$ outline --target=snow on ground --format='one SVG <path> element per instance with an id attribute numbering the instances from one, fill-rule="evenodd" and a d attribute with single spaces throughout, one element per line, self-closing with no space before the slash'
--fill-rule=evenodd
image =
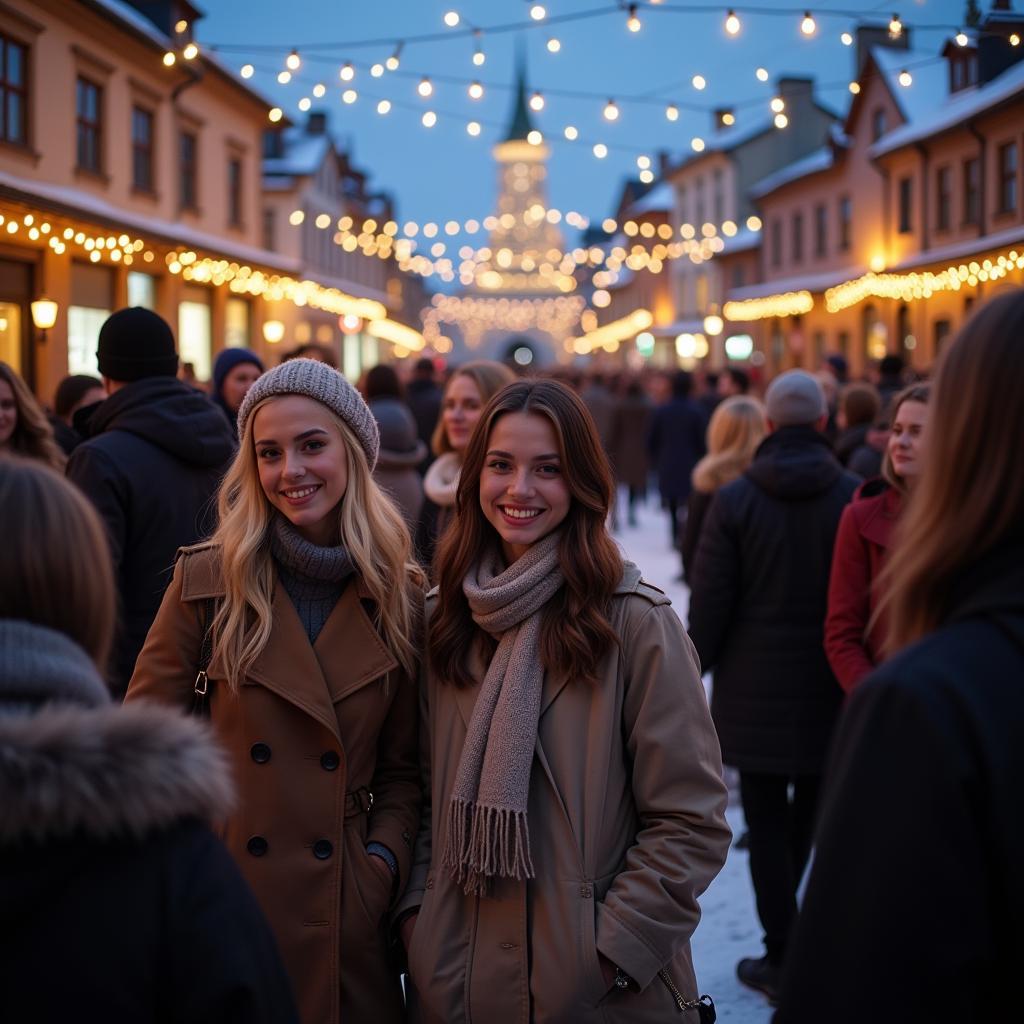
<path id="1" fill-rule="evenodd" d="M 699 988 L 713 997 L 721 1024 L 768 1024 L 772 1011 L 763 997 L 740 984 L 735 975 L 735 965 L 741 957 L 762 955 L 761 930 L 756 914 L 746 852 L 732 848 L 723 869 L 701 900 L 703 916 L 692 943 Z M 680 557 L 670 546 L 667 514 L 659 508 L 656 496 L 652 493 L 646 505 L 639 508 L 636 528 L 626 525 L 624 496 L 620 496 L 621 523 L 615 535 L 626 556 L 640 567 L 646 581 L 666 592 L 685 625 L 689 599 L 689 591 L 680 580 Z M 743 831 L 743 818 L 733 777 L 728 817 L 735 836 Z"/>

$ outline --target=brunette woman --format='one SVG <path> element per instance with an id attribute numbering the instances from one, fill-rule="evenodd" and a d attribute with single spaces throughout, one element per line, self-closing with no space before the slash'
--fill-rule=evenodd
<path id="1" fill-rule="evenodd" d="M 666 596 L 643 582 L 636 566 L 623 562 L 605 526 L 612 498 L 612 478 L 591 419 L 578 396 L 557 381 L 543 380 L 511 384 L 490 401 L 470 442 L 459 479 L 455 521 L 439 548 L 440 587 L 429 600 L 429 667 L 423 692 L 427 718 L 429 798 L 420 829 L 409 888 L 400 908 L 419 1020 L 434 1024 L 527 1022 L 648 1021 L 679 1013 L 696 1024 L 701 1013 L 688 943 L 699 918 L 697 898 L 722 867 L 729 841 L 720 755 L 692 647 Z"/>
<path id="2" fill-rule="evenodd" d="M 90 502 L 75 486 L 37 461 L 0 458 L 0 502 L 5 540 L 0 547 L 0 873 L 0 1004 L 4 1021 L 102 1021 L 106 1024 L 157 1024 L 161 1021 L 291 1023 L 299 1020 L 270 929 L 237 868 L 208 825 L 231 808 L 231 787 L 224 758 L 200 724 L 159 706 L 115 706 L 103 679 L 115 627 L 115 588 L 104 528 Z"/>
<path id="3" fill-rule="evenodd" d="M 701 530 L 706 513 L 717 490 L 738 477 L 750 466 L 755 452 L 767 433 L 767 421 L 763 405 L 755 398 L 744 395 L 736 395 L 725 399 L 715 408 L 708 426 L 707 435 L 708 452 L 695 466 L 692 475 L 693 489 L 688 500 L 688 509 L 682 545 L 683 572 L 688 578 L 691 573 Z"/>
<path id="4" fill-rule="evenodd" d="M 1024 434 L 1024 290 L 1015 289 L 980 308 L 942 355 L 932 399 L 920 476 L 898 528 L 883 582 L 890 658 L 852 693 L 837 736 L 813 866 L 794 942 L 777 1022 L 915 1024 L 943 1019 L 974 1023 L 1011 1020 L 1019 1003 L 1019 967 L 1024 957 L 1024 894 L 1020 866 L 1024 859 L 1024 819 L 1020 812 L 1024 770 L 1024 480 L 1019 443 Z"/>
<path id="5" fill-rule="evenodd" d="M 54 469 L 63 472 L 66 459 L 55 439 L 53 430 L 44 412 L 21 377 L 7 363 L 0 361 L 0 454 L 16 454 L 40 461 Z"/>
<path id="6" fill-rule="evenodd" d="M 416 533 L 416 549 L 422 565 L 432 567 L 437 541 L 453 517 L 460 470 L 470 438 L 486 404 L 495 393 L 516 378 L 511 370 L 502 364 L 489 361 L 474 361 L 458 367 L 449 379 L 444 391 L 440 418 L 435 428 L 431 443 L 432 451 L 437 457 L 428 470 L 424 479 L 425 500 Z"/>
<path id="7" fill-rule="evenodd" d="M 850 692 L 880 661 L 884 644 L 885 623 L 877 613 L 879 575 L 891 548 L 893 531 L 908 495 L 919 479 L 925 447 L 924 434 L 928 416 L 929 385 L 920 383 L 906 389 L 894 398 L 891 409 L 891 427 L 882 466 L 882 478 L 865 482 L 843 512 L 836 537 L 830 577 L 824 645 L 830 666 L 843 689 Z"/>
<path id="8" fill-rule="evenodd" d="M 240 809 L 226 821 L 225 838 L 271 921 L 306 1024 L 402 1020 L 400 989 L 387 961 L 383 915 L 407 879 L 420 802 L 417 748 L 416 649 L 420 571 L 410 563 L 409 536 L 396 509 L 371 478 L 379 445 L 377 426 L 364 401 L 338 371 L 320 362 L 296 358 L 266 373 L 250 388 L 239 411 L 240 448 L 219 493 L 220 524 L 211 542 L 184 549 L 133 676 L 128 699 L 147 697 L 187 707 L 201 691 L 212 692 L 211 719 L 231 758 L 240 793 Z"/>

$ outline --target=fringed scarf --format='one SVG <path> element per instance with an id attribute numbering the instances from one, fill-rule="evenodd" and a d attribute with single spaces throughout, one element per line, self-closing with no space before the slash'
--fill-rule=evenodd
<path id="1" fill-rule="evenodd" d="M 542 608 L 565 582 L 558 561 L 558 531 L 541 540 L 504 572 L 495 551 L 470 570 L 462 585 L 476 624 L 499 641 L 481 686 L 464 744 L 447 813 L 443 865 L 468 894 L 484 895 L 493 876 L 521 879 L 533 877 L 527 817 L 528 792 L 540 711 L 544 672 L 539 655 Z"/>

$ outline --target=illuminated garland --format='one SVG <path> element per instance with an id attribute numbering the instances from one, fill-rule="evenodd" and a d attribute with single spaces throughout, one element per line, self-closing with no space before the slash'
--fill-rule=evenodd
<path id="1" fill-rule="evenodd" d="M 645 330 L 653 324 L 655 318 L 648 309 L 637 309 L 626 316 L 599 327 L 580 337 L 567 339 L 565 343 L 565 349 L 579 355 L 588 355 L 596 348 L 603 348 L 608 351 L 613 352 L 617 350 L 622 342 Z"/>
<path id="2" fill-rule="evenodd" d="M 812 293 L 806 290 L 801 290 L 745 300 L 728 301 L 724 304 L 723 313 L 726 319 L 733 322 L 748 322 L 768 318 L 800 315 L 810 312 L 814 305 Z"/>
<path id="3" fill-rule="evenodd" d="M 564 337 L 578 324 L 585 311 L 586 301 L 580 296 L 555 296 L 544 298 L 498 298 L 483 296 L 454 296 L 437 294 L 432 298 L 432 305 L 422 313 L 424 337 L 439 350 L 445 350 L 447 340 L 441 328 L 443 324 L 457 324 L 468 348 L 476 348 L 488 330 L 521 331 L 538 330 L 557 338 Z"/>

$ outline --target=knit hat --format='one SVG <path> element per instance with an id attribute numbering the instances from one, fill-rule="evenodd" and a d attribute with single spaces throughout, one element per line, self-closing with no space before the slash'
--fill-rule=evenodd
<path id="1" fill-rule="evenodd" d="M 239 347 L 228 347 L 219 353 L 214 364 L 212 381 L 214 395 L 219 395 L 226 377 L 237 366 L 248 363 L 257 367 L 261 374 L 264 370 L 264 365 L 257 354 L 248 349 Z"/>
<path id="2" fill-rule="evenodd" d="M 108 317 L 99 330 L 97 355 L 99 372 L 104 376 L 116 382 L 131 382 L 150 377 L 175 376 L 178 368 L 178 359 L 172 330 L 164 319 L 152 311 L 141 307 L 119 309 Z"/>
<path id="3" fill-rule="evenodd" d="M 801 370 L 790 370 L 778 376 L 768 388 L 765 397 L 767 417 L 776 426 L 812 425 L 828 413 L 824 392 L 818 380 L 810 374 Z"/>
<path id="4" fill-rule="evenodd" d="M 283 363 L 263 374 L 248 391 L 239 409 L 238 418 L 239 437 L 243 436 L 248 418 L 259 403 L 272 396 L 295 394 L 308 397 L 323 404 L 342 419 L 355 435 L 366 456 L 371 472 L 376 463 L 379 447 L 379 432 L 375 419 L 362 397 L 340 372 L 324 363 L 312 359 L 296 358 Z"/>

